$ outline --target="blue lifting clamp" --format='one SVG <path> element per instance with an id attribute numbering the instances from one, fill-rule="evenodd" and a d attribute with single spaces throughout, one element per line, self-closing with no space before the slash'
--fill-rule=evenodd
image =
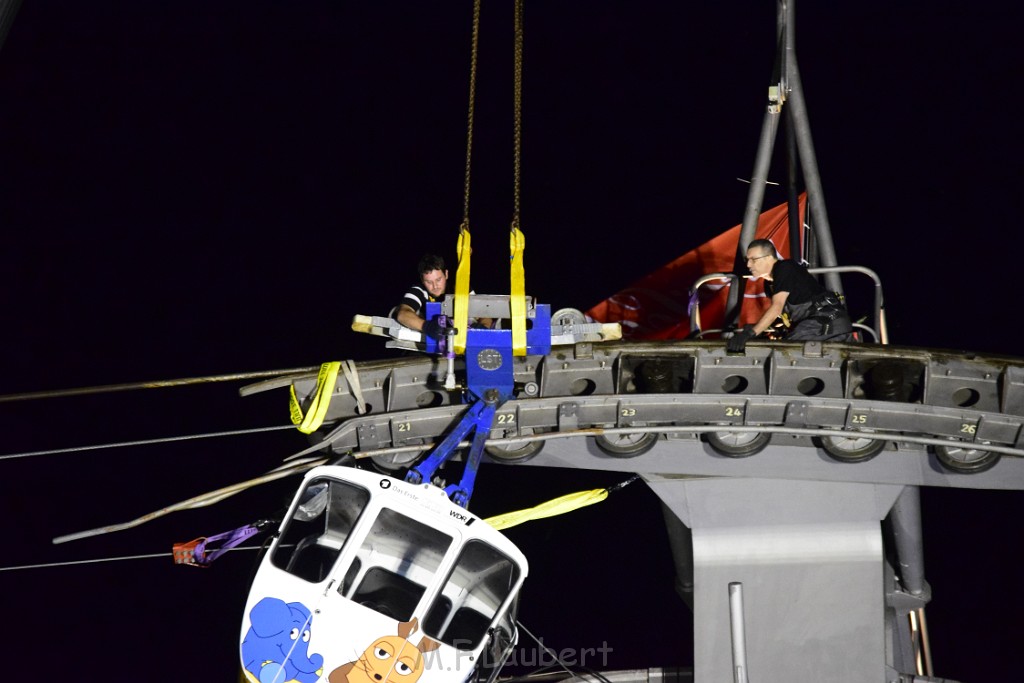
<path id="1" fill-rule="evenodd" d="M 455 451 L 461 441 L 470 431 L 474 432 L 461 481 L 457 484 L 448 485 L 444 490 L 451 500 L 462 507 L 467 507 L 474 487 L 476 475 L 497 408 L 500 404 L 497 390 L 491 389 L 485 392 L 485 396 L 473 402 L 468 410 L 455 427 L 424 461 L 410 470 L 406 476 L 406 481 L 417 484 L 430 480 L 440 465 L 447 461 Z"/>
<path id="2" fill-rule="evenodd" d="M 439 467 L 453 456 L 463 438 L 473 431 L 473 436 L 461 481 L 445 488 L 445 492 L 453 502 L 462 507 L 467 507 L 472 494 L 476 476 L 497 409 L 514 395 L 514 376 L 512 330 L 472 328 L 467 331 L 465 359 L 467 383 L 466 397 L 471 406 L 447 436 L 430 453 L 423 461 L 408 471 L 404 480 L 416 484 L 430 481 Z M 550 308 L 545 304 L 536 305 L 532 327 L 527 332 L 527 352 L 537 354 L 549 353 L 551 345 Z M 451 319 L 440 314 L 440 303 L 429 302 L 426 309 L 427 319 L 436 318 L 446 333 L 441 340 L 426 339 L 427 351 L 453 357 L 451 346 L 455 331 L 450 325 Z"/>

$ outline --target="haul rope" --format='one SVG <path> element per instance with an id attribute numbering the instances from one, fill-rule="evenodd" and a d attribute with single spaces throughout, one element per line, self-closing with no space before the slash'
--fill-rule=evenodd
<path id="1" fill-rule="evenodd" d="M 0 403 L 88 395 L 136 390 L 165 388 L 210 383 L 269 377 L 310 372 L 316 368 L 305 367 L 288 369 L 249 372 L 210 376 L 96 386 L 79 388 L 0 395 Z"/>
<path id="2" fill-rule="evenodd" d="M 207 507 L 247 489 L 296 474 L 301 473 L 328 462 L 328 458 L 310 458 L 291 462 L 280 466 L 259 477 L 227 486 L 154 511 L 130 521 L 61 536 L 52 539 L 53 545 L 111 533 L 137 527 L 154 519 L 179 511 Z"/>

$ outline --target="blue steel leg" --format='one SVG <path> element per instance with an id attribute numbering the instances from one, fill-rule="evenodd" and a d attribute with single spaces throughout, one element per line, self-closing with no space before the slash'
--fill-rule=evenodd
<path id="1" fill-rule="evenodd" d="M 453 502 L 462 507 L 466 508 L 473 491 L 477 471 L 482 458 L 485 443 L 489 436 L 497 406 L 497 402 L 478 401 L 478 404 L 485 403 L 484 407 L 474 421 L 475 431 L 470 450 L 466 457 L 466 461 L 461 482 L 445 487 L 445 492 Z"/>
<path id="2" fill-rule="evenodd" d="M 472 404 L 467 412 L 452 431 L 431 453 L 423 462 L 409 470 L 405 478 L 409 483 L 418 484 L 430 481 L 438 468 L 452 456 L 464 436 L 478 425 L 481 412 L 489 408 L 484 400 L 478 400 Z M 495 411 L 495 407 L 491 406 L 487 424 L 488 430 Z"/>

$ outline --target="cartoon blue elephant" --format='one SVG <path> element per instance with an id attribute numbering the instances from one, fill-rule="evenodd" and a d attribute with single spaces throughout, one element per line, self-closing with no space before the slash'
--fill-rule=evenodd
<path id="1" fill-rule="evenodd" d="M 311 629 L 311 614 L 309 609 L 299 602 L 286 603 L 279 598 L 267 597 L 258 602 L 251 610 L 249 615 L 251 624 L 241 645 L 241 654 L 244 668 L 261 683 L 287 683 L 294 681 L 301 683 L 315 683 L 322 672 L 323 656 L 319 654 L 308 655 L 308 645 Z"/>

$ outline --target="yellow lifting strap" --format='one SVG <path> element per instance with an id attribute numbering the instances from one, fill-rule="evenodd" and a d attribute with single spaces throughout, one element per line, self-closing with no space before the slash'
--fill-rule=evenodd
<path id="1" fill-rule="evenodd" d="M 510 235 L 511 267 L 511 290 L 510 301 L 513 356 L 526 356 L 526 308 L 525 279 L 523 259 L 523 254 L 525 247 L 525 237 L 518 225 L 514 225 Z"/>
<path id="2" fill-rule="evenodd" d="M 464 355 L 466 344 L 468 324 L 468 313 L 470 286 L 471 236 L 467 226 L 463 224 L 460 231 L 457 243 L 457 254 L 458 262 L 454 300 L 454 317 L 453 324 L 457 331 L 453 344 L 453 349 L 456 354 Z"/>
<path id="3" fill-rule="evenodd" d="M 290 386 L 290 414 L 292 423 L 298 426 L 299 431 L 308 434 L 313 432 L 321 426 L 328 410 L 330 400 L 335 388 L 338 373 L 342 363 L 336 361 L 322 364 L 317 377 L 317 385 L 314 397 L 307 413 L 304 416 L 301 406 L 295 393 L 294 384 Z"/>
<path id="4" fill-rule="evenodd" d="M 498 530 L 503 530 L 528 521 L 560 515 L 602 501 L 608 497 L 610 489 L 595 489 L 565 495 L 530 508 L 502 514 L 483 520 L 488 524 Z"/>

